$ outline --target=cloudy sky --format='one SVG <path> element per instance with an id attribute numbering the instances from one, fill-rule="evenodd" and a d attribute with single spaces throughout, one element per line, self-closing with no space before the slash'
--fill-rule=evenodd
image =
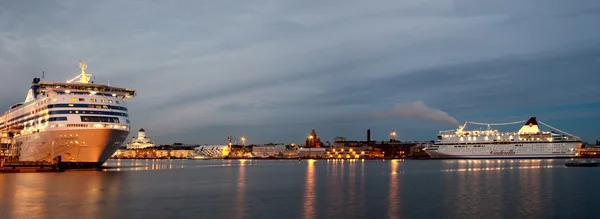
<path id="1" fill-rule="evenodd" d="M 374 139 L 386 139 L 391 129 L 397 129 L 399 140 L 429 140 L 435 138 L 437 131 L 456 128 L 449 123 L 400 116 L 394 109 L 396 105 L 421 103 L 449 114 L 461 123 L 467 120 L 483 122 L 512 122 L 535 116 L 540 120 L 592 142 L 600 136 L 600 2 L 595 0 L 439 0 L 371 1 L 337 0 L 174 1 L 1 1 L 0 7 L 0 108 L 6 109 L 15 102 L 23 101 L 32 78 L 45 71 L 46 80 L 63 81 L 78 74 L 78 60 L 88 61 L 88 71 L 96 76 L 96 82 L 137 89 L 139 95 L 127 103 L 134 129 L 145 128 L 150 136 L 159 143 L 183 142 L 225 144 L 227 135 L 248 137 L 248 143 L 301 142 L 313 127 L 323 139 L 330 141 L 337 135 L 356 140 L 364 140 L 366 128 L 370 128 Z M 388 112 L 383 116 L 372 116 L 378 112 Z M 500 129 L 519 129 L 519 125 Z"/>

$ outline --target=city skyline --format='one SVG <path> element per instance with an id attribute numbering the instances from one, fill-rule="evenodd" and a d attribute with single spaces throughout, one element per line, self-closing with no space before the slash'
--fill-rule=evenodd
<path id="1" fill-rule="evenodd" d="M 153 3 L 112 1 L 92 2 L 69 1 L 24 3 L 20 2 L 0 2 L 0 101 L 0 111 L 5 112 L 10 105 L 24 100 L 32 78 L 45 73 L 45 81 L 63 81 L 77 75 L 79 59 L 88 62 L 88 72 L 94 74 L 96 82 L 137 89 L 138 97 L 127 101 L 132 123 L 130 138 L 142 127 L 156 143 L 169 144 L 173 142 L 227 144 L 227 136 L 246 136 L 247 144 L 276 142 L 302 143 L 313 127 L 324 143 L 340 135 L 352 140 L 364 140 L 369 128 L 373 139 L 385 140 L 394 128 L 399 140 L 433 140 L 438 131 L 457 128 L 452 124 L 420 118 L 412 114 L 394 113 L 399 105 L 420 103 L 453 117 L 461 124 L 466 120 L 482 122 L 513 122 L 534 117 L 592 143 L 599 137 L 600 79 L 600 31 L 593 30 L 600 24 L 600 2 L 582 1 L 575 5 L 560 1 L 501 1 L 484 4 L 474 0 L 443 1 L 381 1 L 375 2 L 347 1 L 333 2 L 259 1 L 251 3 L 186 1 Z M 516 132 L 521 125 L 511 126 Z"/>

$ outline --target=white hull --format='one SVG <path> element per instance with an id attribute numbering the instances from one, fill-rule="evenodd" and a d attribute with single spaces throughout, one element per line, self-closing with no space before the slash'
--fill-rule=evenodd
<path id="1" fill-rule="evenodd" d="M 74 129 L 72 130 L 48 130 L 17 137 L 16 142 L 20 147 L 20 153 L 19 160 L 24 161 L 39 161 L 50 160 L 60 155 L 62 162 L 87 163 L 97 163 L 102 164 L 116 151 L 123 141 L 127 138 L 129 131 L 116 129 Z"/>
<path id="2" fill-rule="evenodd" d="M 545 142 L 543 143 L 526 143 L 504 144 L 468 144 L 446 145 L 434 145 L 429 147 L 424 151 L 432 158 L 492 158 L 567 158 L 576 156 L 577 148 L 582 144 L 579 142 L 563 142 L 549 143 Z"/>

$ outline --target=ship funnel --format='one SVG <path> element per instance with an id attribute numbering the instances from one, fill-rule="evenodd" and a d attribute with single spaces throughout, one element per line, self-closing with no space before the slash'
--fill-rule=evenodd
<path id="1" fill-rule="evenodd" d="M 519 134 L 532 134 L 539 133 L 540 131 L 536 117 L 531 117 L 523 126 L 519 131 Z"/>
<path id="2" fill-rule="evenodd" d="M 537 117 L 532 117 L 524 124 L 528 126 L 538 125 L 536 118 Z"/>

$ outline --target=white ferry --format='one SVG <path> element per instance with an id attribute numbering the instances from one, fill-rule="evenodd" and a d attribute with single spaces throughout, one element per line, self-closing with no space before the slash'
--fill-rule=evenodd
<path id="1" fill-rule="evenodd" d="M 438 138 L 435 143 L 425 148 L 426 153 L 432 158 L 547 158 L 574 157 L 581 146 L 582 142 L 580 138 L 557 129 L 540 121 L 540 123 L 556 131 L 542 131 L 539 129 L 538 122 L 534 116 L 526 122 L 518 132 L 500 132 L 490 129 L 490 125 L 507 125 L 521 123 L 525 121 L 500 124 L 488 124 L 472 122 L 465 122 L 464 126 L 459 126 L 457 130 L 443 131 L 439 132 Z M 468 123 L 488 126 L 488 130 L 464 130 Z"/>
<path id="2" fill-rule="evenodd" d="M 125 102 L 127 98 L 133 98 L 136 94 L 134 89 L 113 87 L 95 83 L 91 80 L 92 75 L 85 72 L 87 64 L 80 61 L 81 74 L 65 83 L 46 82 L 35 78 L 24 102 L 15 104 L 5 114 L 0 117 L 0 130 L 13 136 L 16 147 L 18 151 L 20 161 L 45 161 L 60 158 L 64 165 L 69 168 L 88 168 L 99 167 L 114 153 L 127 137 L 130 131 L 130 123 Z"/>

